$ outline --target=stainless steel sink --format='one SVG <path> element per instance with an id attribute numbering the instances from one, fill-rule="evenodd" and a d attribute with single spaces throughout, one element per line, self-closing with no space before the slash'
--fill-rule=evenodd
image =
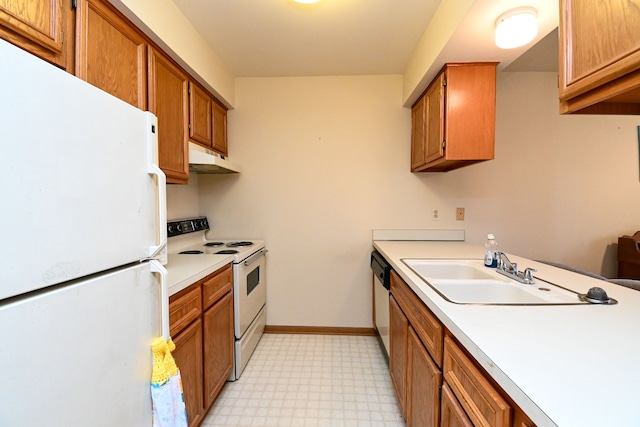
<path id="1" fill-rule="evenodd" d="M 484 267 L 482 260 L 445 260 L 423 259 L 403 259 L 402 261 L 418 275 L 433 289 L 446 300 L 458 304 L 513 305 L 571 305 L 585 304 L 576 293 L 538 278 L 534 285 L 524 284 L 498 274 L 495 270 Z"/>

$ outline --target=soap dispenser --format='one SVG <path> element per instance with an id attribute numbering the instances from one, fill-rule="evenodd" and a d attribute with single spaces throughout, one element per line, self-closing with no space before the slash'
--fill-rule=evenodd
<path id="1" fill-rule="evenodd" d="M 497 258 L 496 254 L 497 250 L 497 243 L 493 234 L 487 234 L 487 242 L 485 243 L 486 253 L 485 251 L 484 264 L 485 266 L 491 268 L 497 268 Z"/>

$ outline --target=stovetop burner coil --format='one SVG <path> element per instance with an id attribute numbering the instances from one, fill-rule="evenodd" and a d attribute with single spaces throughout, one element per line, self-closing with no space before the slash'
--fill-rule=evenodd
<path id="1" fill-rule="evenodd" d="M 188 250 L 184 251 L 178 253 L 180 254 L 202 254 L 205 252 L 198 250 Z"/>
<path id="2" fill-rule="evenodd" d="M 240 247 L 249 246 L 253 245 L 253 242 L 247 241 L 238 241 L 236 242 L 231 242 L 226 244 L 227 247 Z"/>
<path id="3" fill-rule="evenodd" d="M 225 244 L 222 242 L 209 242 L 204 244 L 205 247 L 217 247 L 222 246 Z"/>
<path id="4" fill-rule="evenodd" d="M 231 249 L 227 249 L 225 250 L 221 250 L 216 252 L 216 254 L 237 254 L 238 252 L 237 250 Z"/>

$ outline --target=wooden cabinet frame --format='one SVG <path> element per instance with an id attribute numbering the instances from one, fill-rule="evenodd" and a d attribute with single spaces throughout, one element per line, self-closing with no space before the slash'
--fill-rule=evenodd
<path id="1" fill-rule="evenodd" d="M 601 2 L 582 0 L 560 0 L 559 42 L 560 49 L 559 72 L 560 113 L 613 114 L 640 114 L 640 31 L 640 10 L 634 2 Z"/>
<path id="2" fill-rule="evenodd" d="M 74 35 L 74 12 L 71 8 L 69 2 L 65 0 L 6 0 L 0 7 L 0 38 L 4 39 L 17 46 L 22 48 L 39 57 L 64 69 L 73 68 Z"/>
<path id="3" fill-rule="evenodd" d="M 158 126 L 159 164 L 166 175 L 168 183 L 187 183 L 189 176 L 188 153 L 189 118 L 188 91 L 189 80 L 187 75 L 170 58 L 150 47 L 148 57 L 148 68 L 149 88 L 148 92 L 149 104 L 149 110 L 158 117 Z"/>
<path id="4" fill-rule="evenodd" d="M 234 327 L 233 319 L 232 268 L 230 264 L 170 297 L 169 315 L 170 319 L 170 332 L 177 347 L 173 353 L 182 375 L 184 393 L 189 427 L 195 427 L 200 424 L 222 389 L 233 368 Z"/>
<path id="5" fill-rule="evenodd" d="M 496 63 L 447 63 L 412 108 L 412 153 L 411 172 L 443 172 L 494 158 L 496 91 Z"/>
<path id="6" fill-rule="evenodd" d="M 147 42 L 144 35 L 135 28 L 116 9 L 100 0 L 82 0 L 78 3 L 80 7 L 77 16 L 77 28 L 76 75 L 91 84 L 121 99 L 142 110 L 147 110 Z"/>

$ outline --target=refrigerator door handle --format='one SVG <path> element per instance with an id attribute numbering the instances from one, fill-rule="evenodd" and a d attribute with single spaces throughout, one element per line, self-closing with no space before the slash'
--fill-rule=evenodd
<path id="1" fill-rule="evenodd" d="M 168 281 L 168 272 L 164 266 L 157 260 L 150 260 L 150 268 L 152 273 L 157 273 L 160 275 L 161 285 L 161 313 L 162 335 L 166 342 L 170 339 L 169 308 Z"/>
<path id="2" fill-rule="evenodd" d="M 160 168 L 158 164 L 158 149 L 157 126 L 157 117 L 151 113 L 147 112 L 147 125 L 149 130 L 147 139 L 148 153 L 148 173 L 157 177 L 156 183 L 158 194 L 158 215 L 159 245 L 149 247 L 149 258 L 153 258 L 158 256 L 167 244 L 167 229 L 166 225 L 167 221 L 166 212 L 166 176 Z"/>

